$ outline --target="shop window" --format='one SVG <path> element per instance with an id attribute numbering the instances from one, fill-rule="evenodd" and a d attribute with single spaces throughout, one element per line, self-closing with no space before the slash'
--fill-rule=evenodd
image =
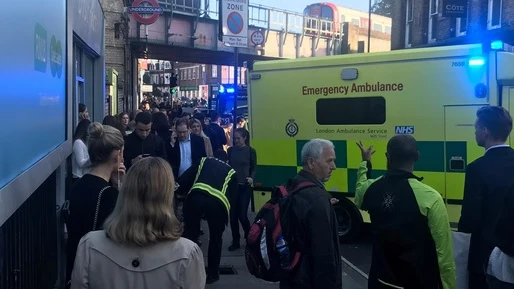
<path id="1" fill-rule="evenodd" d="M 382 97 L 358 97 L 354 98 L 336 98 L 318 99 L 316 103 L 316 120 L 319 125 L 375 125 L 384 124 L 386 120 L 386 110 L 385 99 Z"/>
<path id="2" fill-rule="evenodd" d="M 437 29 L 438 9 L 438 4 L 439 0 L 430 0 L 429 9 L 429 15 L 428 36 L 428 42 L 432 42 L 436 41 Z"/>
<path id="3" fill-rule="evenodd" d="M 461 36 L 466 35 L 467 29 L 467 18 L 457 18 L 456 21 L 456 36 Z"/>
<path id="4" fill-rule="evenodd" d="M 217 73 L 218 75 L 218 69 L 217 65 L 212 65 L 212 69 L 211 74 L 212 72 L 212 78 L 216 78 L 218 77 Z"/>
<path id="5" fill-rule="evenodd" d="M 500 28 L 501 26 L 502 6 L 502 0 L 489 0 L 488 11 L 488 29 L 493 29 Z"/>

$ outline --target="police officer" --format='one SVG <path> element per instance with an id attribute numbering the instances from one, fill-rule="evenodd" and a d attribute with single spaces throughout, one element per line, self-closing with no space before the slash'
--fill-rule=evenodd
<path id="1" fill-rule="evenodd" d="M 219 280 L 219 266 L 221 257 L 222 245 L 222 236 L 228 221 L 231 200 L 238 190 L 238 185 L 234 170 L 227 163 L 227 156 L 226 152 L 222 150 L 215 151 L 212 158 L 205 157 L 201 159 L 200 163 L 191 167 L 179 178 L 178 182 L 180 186 L 179 190 L 186 193 L 186 199 L 183 207 L 185 228 L 184 237 L 196 242 L 200 234 L 200 226 L 202 217 L 207 221 L 209 230 L 208 266 L 206 283 L 210 284 Z"/>

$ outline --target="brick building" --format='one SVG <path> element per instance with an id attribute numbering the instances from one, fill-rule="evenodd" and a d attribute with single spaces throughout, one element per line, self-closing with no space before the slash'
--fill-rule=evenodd
<path id="1" fill-rule="evenodd" d="M 483 41 L 500 40 L 509 43 L 514 42 L 514 1 L 510 0 L 425 0 L 393 0 L 391 50 L 413 47 L 417 47 L 441 45 L 449 45 L 469 43 L 479 43 Z M 455 9 L 463 11 L 463 15 L 456 14 L 450 15 Z"/>
<path id="2" fill-rule="evenodd" d="M 234 80 L 234 70 L 233 66 L 216 65 L 206 64 L 198 64 L 177 62 L 175 68 L 179 82 L 180 97 L 196 98 L 198 97 L 203 98 L 208 98 L 208 85 L 228 84 L 232 84 Z M 245 83 L 245 68 L 240 68 L 238 78 L 238 84 Z"/>
<path id="3" fill-rule="evenodd" d="M 105 63 L 107 83 L 106 84 L 106 93 L 108 96 L 107 105 L 110 110 L 111 114 L 122 112 L 123 110 L 132 108 L 133 99 L 131 93 L 132 58 L 130 46 L 127 40 L 128 34 L 128 16 L 123 13 L 124 7 L 130 5 L 127 3 L 132 1 L 125 0 L 100 0 L 105 16 Z"/>

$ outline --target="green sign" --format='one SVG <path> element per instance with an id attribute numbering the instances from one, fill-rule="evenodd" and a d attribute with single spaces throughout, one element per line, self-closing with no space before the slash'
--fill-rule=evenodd
<path id="1" fill-rule="evenodd" d="M 50 65 L 52 76 L 56 77 L 61 78 L 63 69 L 63 65 L 62 60 L 63 59 L 62 54 L 63 49 L 62 46 L 61 41 L 56 39 L 53 35 L 51 39 L 50 50 Z"/>
<path id="2" fill-rule="evenodd" d="M 180 91 L 197 91 L 199 90 L 199 86 L 180 86 Z"/>
<path id="3" fill-rule="evenodd" d="M 47 30 L 41 25 L 38 22 L 35 26 L 34 41 L 34 69 L 39 72 L 46 73 L 47 61 L 48 56 L 47 43 Z"/>

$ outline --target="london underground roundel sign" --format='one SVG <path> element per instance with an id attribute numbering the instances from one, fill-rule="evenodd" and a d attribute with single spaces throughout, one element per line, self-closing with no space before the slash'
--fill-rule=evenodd
<path id="1" fill-rule="evenodd" d="M 132 4 L 132 6 L 128 8 L 128 12 L 131 13 L 136 21 L 142 24 L 147 25 L 153 24 L 159 17 L 159 15 L 163 13 L 163 8 L 159 6 L 157 0 L 135 0 Z M 150 17 L 144 17 L 148 15 Z"/>

